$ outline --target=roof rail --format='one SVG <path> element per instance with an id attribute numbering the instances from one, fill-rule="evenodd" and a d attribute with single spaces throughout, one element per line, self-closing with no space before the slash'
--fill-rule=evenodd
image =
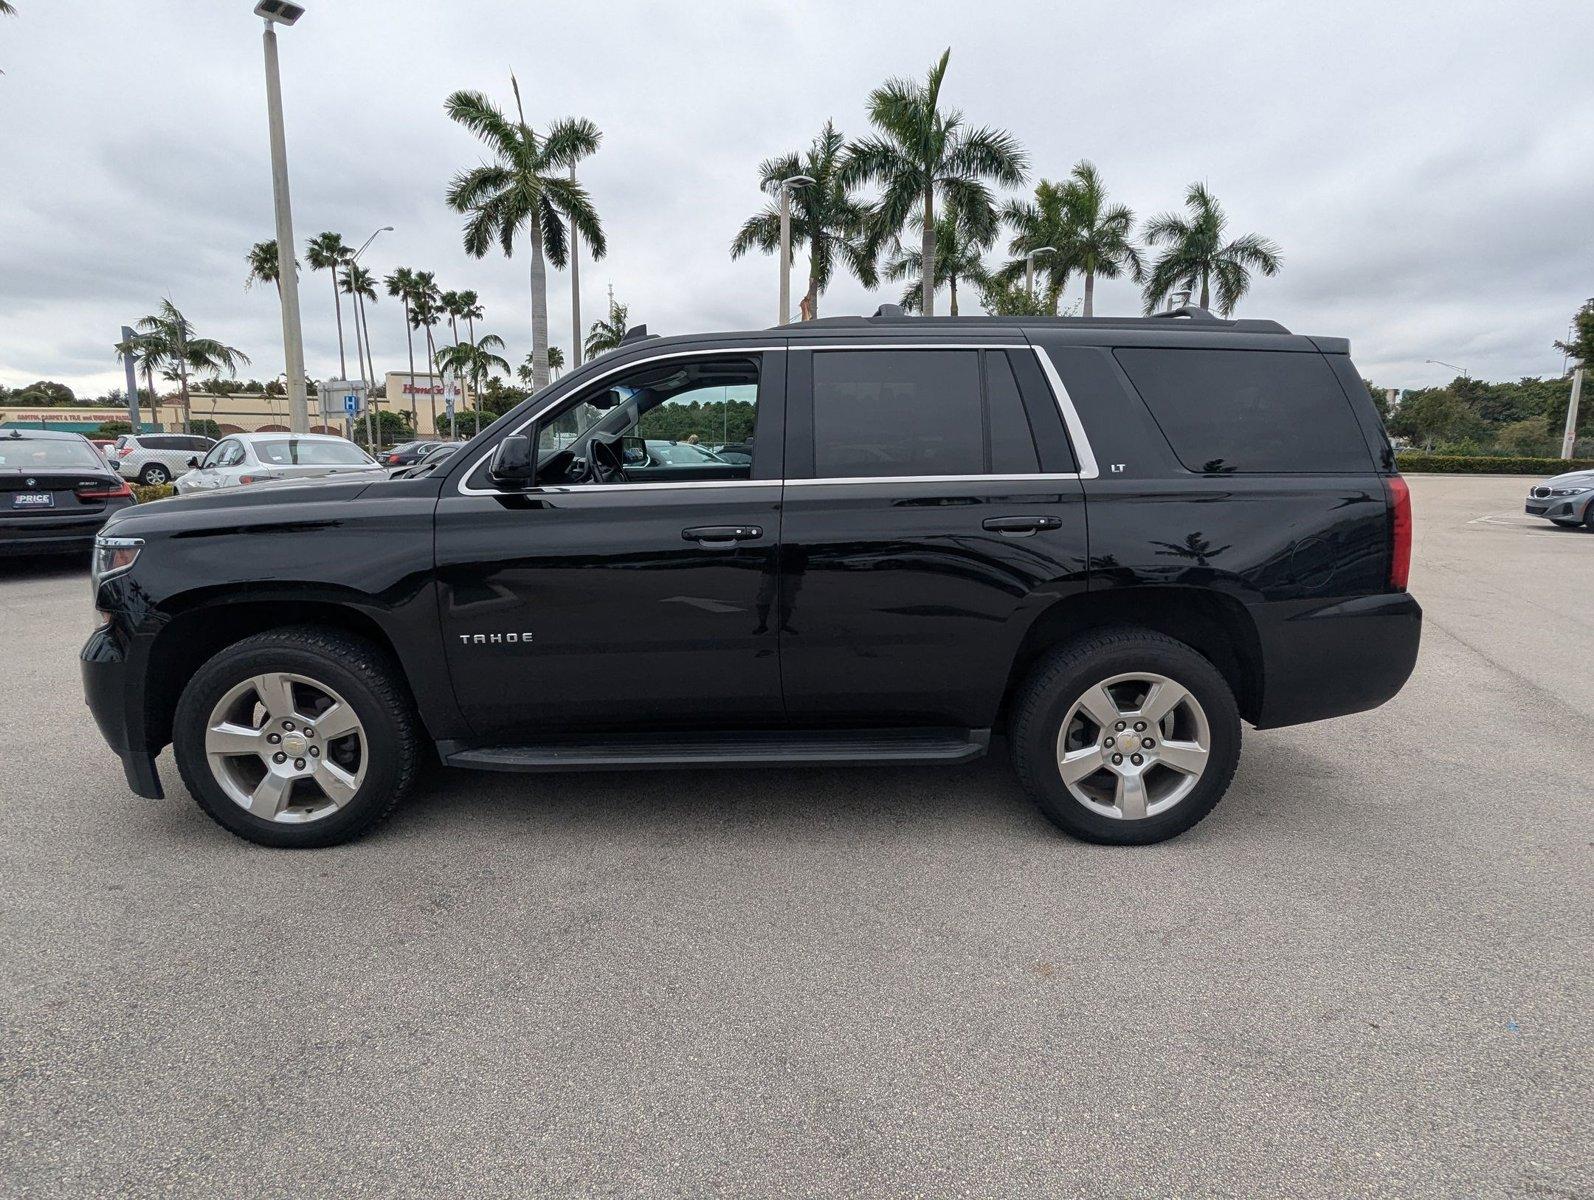
<path id="1" fill-rule="evenodd" d="M 1186 305 L 1178 308 L 1150 314 L 1152 319 L 1169 319 L 1186 318 L 1194 320 L 1218 322 L 1220 318 L 1206 308 L 1196 305 Z"/>

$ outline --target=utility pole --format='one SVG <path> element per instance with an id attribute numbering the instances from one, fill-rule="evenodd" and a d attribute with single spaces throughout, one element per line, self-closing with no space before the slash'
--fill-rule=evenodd
<path id="1" fill-rule="evenodd" d="M 123 325 L 121 329 L 122 340 L 125 349 L 123 354 L 126 384 L 126 396 L 131 432 L 136 435 L 141 431 L 140 410 L 133 347 L 135 335 L 133 328 Z"/>
<path id="2" fill-rule="evenodd" d="M 1580 400 L 1585 367 L 1580 365 L 1574 370 L 1566 423 L 1560 457 L 1565 461 L 1573 458 L 1577 435 Z"/>
<path id="3" fill-rule="evenodd" d="M 279 277 L 290 431 L 299 434 L 308 433 L 308 414 L 297 274 L 294 268 L 295 244 L 292 225 L 278 56 L 274 20 L 283 19 L 265 15 L 259 6 L 256 11 L 265 17 L 263 37 L 277 245 L 280 262 L 286 265 L 279 272 Z M 294 12 L 292 19 L 296 20 L 300 10 Z"/>
<path id="4" fill-rule="evenodd" d="M 815 182 L 813 178 L 803 175 L 796 175 L 779 181 L 780 244 L 778 325 L 789 324 L 791 248 L 790 193 L 795 188 L 807 186 Z"/>

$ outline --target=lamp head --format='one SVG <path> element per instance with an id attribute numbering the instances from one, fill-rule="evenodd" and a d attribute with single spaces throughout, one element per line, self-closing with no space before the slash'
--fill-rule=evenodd
<path id="1" fill-rule="evenodd" d="M 286 0 L 259 0 L 254 9 L 255 15 L 262 17 L 269 21 L 291 26 L 304 14 L 305 10 L 302 5 L 291 3 Z"/>

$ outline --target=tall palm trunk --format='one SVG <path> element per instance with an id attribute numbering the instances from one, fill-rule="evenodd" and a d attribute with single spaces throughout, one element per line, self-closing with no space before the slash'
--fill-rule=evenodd
<path id="1" fill-rule="evenodd" d="M 413 328 L 409 298 L 407 294 L 403 297 L 408 350 L 410 401 L 412 420 L 412 431 L 419 433 L 417 404 L 414 391 L 415 374 L 414 367 Z"/>
<path id="2" fill-rule="evenodd" d="M 1093 298 L 1095 282 L 1095 273 L 1093 269 L 1087 269 L 1085 276 L 1082 316 L 1088 318 L 1093 316 Z"/>
<path id="3" fill-rule="evenodd" d="M 479 391 L 479 372 L 475 372 L 471 380 L 471 391 L 470 396 L 472 403 L 472 408 L 476 413 L 476 431 L 479 432 L 480 426 L 480 417 L 479 406 L 475 402 L 475 398 Z M 476 340 L 474 334 L 474 319 L 471 315 L 467 319 L 468 338 L 472 346 L 476 346 Z"/>
<path id="4" fill-rule="evenodd" d="M 335 260 L 331 268 L 332 284 L 334 292 L 336 319 L 340 359 L 340 379 L 347 380 L 347 374 L 344 343 L 344 336 L 341 318 L 341 295 L 339 290 L 337 267 Z"/>
<path id="5" fill-rule="evenodd" d="M 819 297 L 820 293 L 819 282 L 813 267 L 813 250 L 810 246 L 810 267 L 807 291 L 801 305 L 802 320 L 809 321 L 817 319 L 819 314 Z"/>
<path id="6" fill-rule="evenodd" d="M 438 429 L 436 404 L 437 388 L 435 369 L 436 359 L 435 345 L 431 326 L 426 326 L 426 337 L 428 356 L 429 401 L 431 418 L 431 436 L 436 436 Z"/>
<path id="7" fill-rule="evenodd" d="M 146 363 L 144 369 L 146 384 L 146 389 L 149 395 L 150 411 L 150 421 L 151 425 L 157 424 L 159 419 L 158 397 L 153 384 L 153 368 L 151 364 Z"/>
<path id="8" fill-rule="evenodd" d="M 957 276 L 953 275 L 949 279 L 950 296 L 949 311 L 949 315 L 953 317 L 958 316 L 957 284 Z"/>
<path id="9" fill-rule="evenodd" d="M 572 347 L 570 361 L 572 369 L 580 366 L 582 359 L 582 328 L 580 298 L 579 267 L 579 235 L 573 220 L 570 224 L 570 252 L 569 257 L 571 273 L 572 299 Z M 568 169 L 572 183 L 576 178 L 576 169 L 573 162 Z"/>
<path id="10" fill-rule="evenodd" d="M 1203 269 L 1201 277 L 1200 308 L 1206 309 L 1210 308 L 1209 291 L 1209 272 Z"/>
<path id="11" fill-rule="evenodd" d="M 541 231 L 534 214 L 529 228 L 532 246 L 530 269 L 532 338 L 533 342 L 533 390 L 538 392 L 549 385 L 547 300 L 546 289 L 546 269 Z"/>
<path id="12" fill-rule="evenodd" d="M 927 317 L 934 315 L 936 229 L 934 222 L 934 195 L 933 186 L 926 188 L 924 195 L 924 226 L 921 247 L 921 262 L 923 275 L 921 297 L 921 312 Z"/>

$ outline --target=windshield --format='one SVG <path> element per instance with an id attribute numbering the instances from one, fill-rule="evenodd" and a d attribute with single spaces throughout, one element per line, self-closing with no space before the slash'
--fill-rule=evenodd
<path id="1" fill-rule="evenodd" d="M 102 468 L 105 464 L 87 441 L 0 437 L 0 468 L 22 470 Z"/>
<path id="2" fill-rule="evenodd" d="M 309 440 L 286 438 L 255 443 L 256 453 L 262 462 L 274 465 L 375 465 L 372 459 L 356 446 L 349 442 Z"/>

